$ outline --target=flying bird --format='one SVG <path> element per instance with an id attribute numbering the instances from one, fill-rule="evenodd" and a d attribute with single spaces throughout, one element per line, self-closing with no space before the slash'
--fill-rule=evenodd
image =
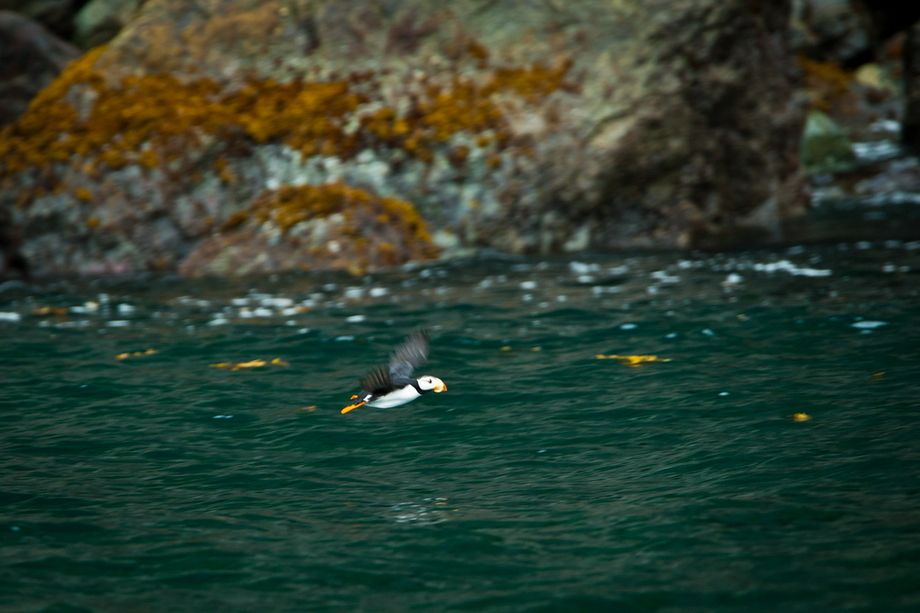
<path id="1" fill-rule="evenodd" d="M 403 405 L 429 392 L 447 392 L 447 387 L 441 379 L 432 376 L 412 377 L 412 372 L 427 359 L 429 347 L 429 337 L 425 331 L 418 331 L 409 335 L 391 354 L 388 365 L 375 367 L 360 382 L 362 392 L 351 397 L 352 403 L 341 410 L 342 415 L 361 406 L 380 408 L 391 408 Z"/>

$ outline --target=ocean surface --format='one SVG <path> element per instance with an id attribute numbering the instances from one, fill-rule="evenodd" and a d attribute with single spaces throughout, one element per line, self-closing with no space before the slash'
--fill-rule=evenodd
<path id="1" fill-rule="evenodd" d="M 561 259 L 523 259 L 487 256 L 363 276 L 303 274 L 230 281 L 192 281 L 162 277 L 0 284 L 0 610 L 6 612 L 462 612 L 920 612 L 920 242 L 890 239 L 724 253 L 627 254 Z M 414 329 L 431 333 L 431 355 L 419 373 L 441 377 L 450 389 L 389 410 L 361 408 L 341 416 L 362 375 Z"/>

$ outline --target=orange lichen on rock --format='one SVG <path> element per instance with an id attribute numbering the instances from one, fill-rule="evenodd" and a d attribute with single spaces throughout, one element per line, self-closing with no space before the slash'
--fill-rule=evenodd
<path id="1" fill-rule="evenodd" d="M 73 83 L 101 81 L 92 71 L 92 66 L 101 51 L 97 49 L 71 62 L 61 76 L 38 94 L 32 101 L 27 111 L 16 121 L 0 130 L 0 176 L 15 173 L 30 167 L 47 165 L 50 161 L 68 159 L 72 149 L 62 142 L 70 140 L 79 120 L 77 111 L 65 98 Z"/>
<path id="2" fill-rule="evenodd" d="M 396 198 L 376 196 L 362 189 L 351 187 L 341 183 L 335 183 L 316 186 L 310 185 L 294 186 L 288 185 L 276 190 L 267 190 L 257 197 L 249 211 L 241 214 L 251 216 L 260 224 L 271 221 L 285 233 L 297 224 L 315 218 L 338 214 L 343 215 L 354 236 L 359 237 L 365 234 L 363 227 L 355 224 L 369 218 L 381 224 L 397 228 L 407 241 L 431 244 L 431 239 L 424 220 L 410 203 Z"/>
<path id="3" fill-rule="evenodd" d="M 805 84 L 809 95 L 809 103 L 811 108 L 825 112 L 838 111 L 845 113 L 856 112 L 856 100 L 851 88 L 854 77 L 853 71 L 846 70 L 836 64 L 814 61 L 800 55 L 799 62 L 803 72 Z"/>
<path id="4" fill-rule="evenodd" d="M 235 213 L 221 226 L 221 233 L 204 241 L 179 268 L 181 273 L 190 276 L 213 274 L 247 274 L 289 269 L 338 269 L 360 274 L 369 269 L 395 266 L 410 260 L 422 260 L 437 257 L 439 252 L 432 242 L 425 221 L 410 203 L 391 197 L 383 197 L 340 183 L 319 185 L 288 185 L 261 193 L 248 208 Z"/>
<path id="5" fill-rule="evenodd" d="M 100 164 L 114 170 L 135 164 L 148 169 L 187 159 L 189 152 L 204 147 L 206 134 L 229 142 L 244 135 L 256 143 L 283 142 L 307 157 L 320 154 L 348 159 L 364 148 L 381 144 L 402 149 L 421 161 L 432 161 L 435 147 L 462 130 L 479 137 L 478 142 L 501 145 L 511 139 L 510 129 L 495 98 L 496 94 L 511 93 L 531 104 L 559 89 L 574 91 L 574 85 L 565 81 L 570 65 L 564 62 L 550 69 L 538 63 L 528 68 L 499 68 L 476 79 L 454 76 L 450 82 L 437 84 L 423 76 L 424 95 L 410 98 L 410 104 L 402 114 L 387 105 L 365 116 L 358 113 L 361 105 L 379 97 L 378 75 L 357 73 L 339 81 L 314 82 L 297 79 L 281 84 L 272 79 L 250 80 L 241 88 L 231 89 L 210 78 L 184 79 L 167 73 L 127 77 L 114 84 L 93 67 L 105 48 L 96 48 L 70 64 L 51 85 L 40 93 L 20 119 L 0 130 L 0 176 L 9 176 L 30 168 L 45 168 L 55 162 L 67 162 L 96 171 Z M 224 182 L 232 182 L 233 176 L 226 165 L 217 170 Z"/>
<path id="6" fill-rule="evenodd" d="M 517 142 L 510 114 L 559 90 L 577 91 L 567 80 L 569 63 L 489 69 L 487 50 L 473 45 L 468 51 L 480 67 L 476 77 L 440 72 L 351 72 L 326 81 L 255 79 L 232 83 L 171 73 L 147 74 L 117 78 L 97 65 L 104 48 L 96 48 L 70 64 L 17 121 L 0 129 L 0 178 L 7 187 L 19 187 L 15 204 L 24 209 L 47 193 L 65 193 L 86 210 L 89 228 L 113 228 L 130 235 L 133 222 L 119 211 L 102 214 L 101 209 L 119 207 L 126 192 L 120 182 L 136 180 L 136 170 L 142 171 L 150 189 L 170 192 L 169 196 L 209 190 L 200 200 L 218 202 L 215 219 L 205 224 L 185 220 L 183 229 L 196 243 L 179 268 L 185 274 L 241 274 L 297 268 L 336 268 L 355 272 L 438 256 L 425 222 L 411 203 L 340 184 L 289 186 L 263 192 L 244 209 L 231 214 L 250 193 L 240 187 L 244 162 L 260 144 L 285 144 L 302 156 L 282 163 L 296 165 L 318 154 L 346 162 L 366 150 L 397 166 L 408 157 L 426 164 L 440 158 L 457 168 L 481 160 L 492 170 L 500 170 L 509 155 L 527 155 L 529 141 Z M 126 206 L 148 206 L 132 195 Z M 220 224 L 220 232 L 200 240 L 209 229 Z M 131 172 L 109 178 L 106 173 L 125 168 Z M 209 179 L 220 179 L 216 194 Z"/>
<path id="7" fill-rule="evenodd" d="M 565 62 L 551 69 L 537 63 L 528 68 L 498 68 L 485 78 L 473 80 L 456 76 L 449 86 L 428 83 L 425 96 L 415 101 L 403 118 L 387 106 L 363 119 L 363 127 L 372 133 L 381 141 L 391 146 L 403 149 L 424 162 L 430 159 L 432 149 L 460 131 L 479 135 L 476 144 L 485 147 L 495 141 L 506 143 L 512 136 L 504 114 L 495 99 L 496 94 L 510 92 L 530 103 L 535 103 L 557 90 L 577 91 L 575 85 L 565 80 L 572 63 Z"/>
<path id="8" fill-rule="evenodd" d="M 332 146 L 335 152 L 352 153 L 357 143 L 356 136 L 347 134 L 344 128 L 344 119 L 352 114 L 367 98 L 350 90 L 350 84 L 346 82 L 317 83 L 294 80 L 286 84 L 279 84 L 271 79 L 260 82 L 253 81 L 239 92 L 223 97 L 222 102 L 231 110 L 236 123 L 259 144 L 278 139 L 307 156 L 320 153 L 325 146 Z"/>
<path id="9" fill-rule="evenodd" d="M 572 61 L 565 61 L 550 69 L 539 62 L 528 68 L 500 68 L 496 70 L 491 79 L 484 89 L 486 95 L 509 90 L 526 99 L 530 102 L 534 102 L 558 90 L 577 92 L 578 88 L 572 83 L 565 80 L 572 65 Z"/>
<path id="10" fill-rule="evenodd" d="M 134 163 L 150 168 L 159 164 L 160 156 L 153 147 L 172 147 L 181 151 L 195 136 L 194 127 L 211 132 L 229 120 L 230 111 L 213 98 L 220 88 L 216 82 L 204 79 L 185 84 L 169 74 L 127 78 L 117 87 L 109 84 L 92 67 L 103 48 L 97 48 L 71 63 L 51 85 L 40 93 L 23 116 L 0 133 L 0 175 L 7 175 L 33 167 L 42 168 L 55 161 L 64 162 L 77 155 L 84 165 L 98 161 L 112 168 L 119 168 Z M 73 104 L 88 109 L 78 113 Z"/>
<path id="11" fill-rule="evenodd" d="M 202 145 L 202 135 L 217 135 L 229 139 L 241 131 L 257 143 L 280 140 L 308 155 L 316 153 L 329 142 L 338 150 L 353 150 L 356 142 L 343 129 L 344 117 L 353 112 L 364 99 L 349 91 L 348 83 L 311 83 L 297 80 L 281 85 L 270 79 L 251 83 L 240 90 L 228 93 L 220 83 L 210 79 L 182 80 L 175 76 L 166 74 L 127 77 L 114 86 L 92 69 L 101 47 L 72 62 L 53 83 L 38 95 L 22 118 L 0 131 L 0 176 L 13 174 L 31 168 L 43 168 L 54 162 L 65 162 L 77 155 L 83 165 L 95 168 L 96 161 L 116 170 L 132 163 L 153 169 L 166 160 L 182 159 L 189 149 Z M 75 86 L 81 86 L 79 106 L 88 108 L 79 114 L 71 100 Z"/>

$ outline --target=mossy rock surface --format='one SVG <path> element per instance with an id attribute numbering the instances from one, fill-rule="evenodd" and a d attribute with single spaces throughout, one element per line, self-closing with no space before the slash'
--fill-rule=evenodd
<path id="1" fill-rule="evenodd" d="M 587 2 L 556 5 L 501 0 L 497 2 L 400 0 L 384 5 L 357 1 L 160 0 L 148 2 L 114 40 L 81 58 L 35 100 L 27 115 L 0 134 L 0 202 L 12 207 L 23 234 L 23 251 L 41 272 L 77 272 L 157 269 L 230 273 L 249 269 L 216 252 L 250 253 L 276 246 L 259 271 L 311 267 L 368 268 L 436 254 L 427 232 L 447 231 L 461 248 L 488 247 L 522 254 L 628 247 L 682 247 L 746 240 L 752 232 L 775 237 L 778 226 L 802 212 L 805 203 L 797 146 L 804 112 L 792 102 L 791 62 L 783 43 L 787 4 L 708 0 Z M 304 252 L 316 239 L 294 239 L 297 227 L 276 218 L 255 224 L 265 194 L 303 187 L 342 186 L 380 202 L 399 201 L 424 220 L 424 233 L 403 232 L 397 222 L 356 226 L 370 245 L 396 244 L 395 251 L 362 248 Z"/>

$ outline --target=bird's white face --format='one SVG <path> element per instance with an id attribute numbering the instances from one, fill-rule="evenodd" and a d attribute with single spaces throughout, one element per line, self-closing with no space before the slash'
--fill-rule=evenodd
<path id="1" fill-rule="evenodd" d="M 442 380 L 436 377 L 429 376 L 425 376 L 418 379 L 419 387 L 423 390 L 430 390 L 436 392 L 442 392 L 447 391 L 447 387 Z"/>

